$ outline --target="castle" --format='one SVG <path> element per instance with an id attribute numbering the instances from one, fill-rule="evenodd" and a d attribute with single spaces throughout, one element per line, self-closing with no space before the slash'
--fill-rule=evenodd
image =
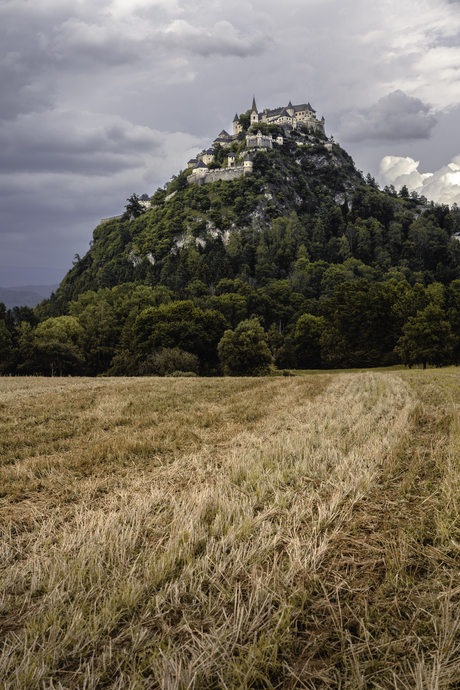
<path id="1" fill-rule="evenodd" d="M 252 126 L 258 123 L 276 124 L 281 126 L 285 129 L 295 129 L 299 128 L 303 125 L 313 133 L 317 131 L 325 135 L 325 120 L 323 116 L 321 120 L 316 119 L 315 112 L 309 103 L 293 106 L 290 100 L 286 107 L 279 107 L 273 110 L 265 109 L 259 114 L 254 96 L 250 116 L 250 122 Z M 237 114 L 236 113 L 233 123 L 233 134 L 236 136 L 244 129 Z"/>
<path id="2" fill-rule="evenodd" d="M 243 174 L 250 174 L 253 169 L 252 155 L 249 149 L 265 150 L 273 148 L 274 143 L 282 145 L 285 138 L 279 134 L 274 137 L 270 134 L 263 134 L 260 129 L 255 133 L 246 133 L 246 151 L 240 156 L 241 160 L 236 165 L 234 152 L 228 155 L 226 168 L 217 167 L 209 168 L 209 164 L 214 161 L 214 147 L 205 149 L 187 163 L 192 172 L 188 179 L 188 183 L 204 184 L 222 179 L 227 180 L 233 179 Z M 252 130 L 259 123 L 279 125 L 287 136 L 294 130 L 300 129 L 303 141 L 297 141 L 299 145 L 307 143 L 306 135 L 319 133 L 325 136 L 325 120 L 323 116 L 321 120 L 316 118 L 315 112 L 309 103 L 293 106 L 290 100 L 286 107 L 280 107 L 273 110 L 265 109 L 259 114 L 256 104 L 254 96 L 252 106 L 249 112 L 249 120 Z M 214 146 L 219 145 L 224 148 L 229 148 L 233 143 L 241 140 L 241 134 L 245 129 L 240 117 L 236 113 L 233 123 L 233 135 L 223 130 L 213 142 Z M 327 148 L 332 148 L 332 144 L 326 144 Z"/>

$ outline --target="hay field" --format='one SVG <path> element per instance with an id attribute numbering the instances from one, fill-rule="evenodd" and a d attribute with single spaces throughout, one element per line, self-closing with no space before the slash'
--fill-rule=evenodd
<path id="1" fill-rule="evenodd" d="M 250 379 L 84 379 L 0 378 L 0 689 L 5 690 L 185 689 L 308 688 L 379 688 L 433 690 L 460 687 L 460 375 L 457 369 Z"/>

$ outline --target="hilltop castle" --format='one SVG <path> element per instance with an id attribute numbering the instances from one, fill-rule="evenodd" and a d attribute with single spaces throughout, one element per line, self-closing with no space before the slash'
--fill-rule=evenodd
<path id="1" fill-rule="evenodd" d="M 290 100 L 286 107 L 279 107 L 273 110 L 265 109 L 259 114 L 254 96 L 250 114 L 250 121 L 251 125 L 264 122 L 268 124 L 276 124 L 285 128 L 295 129 L 299 128 L 303 125 L 313 133 L 317 131 L 325 135 L 325 120 L 323 116 L 321 120 L 317 120 L 314 110 L 309 103 L 293 106 Z M 233 133 L 236 137 L 243 129 L 238 114 L 236 114 L 233 123 Z"/>
<path id="2" fill-rule="evenodd" d="M 229 154 L 227 168 L 216 166 L 208 167 L 214 160 L 214 147 L 206 148 L 194 158 L 188 161 L 188 168 L 192 168 L 192 173 L 188 179 L 189 183 L 203 184 L 221 179 L 229 180 L 244 174 L 251 174 L 253 167 L 251 149 L 265 150 L 273 148 L 274 143 L 282 145 L 284 141 L 284 136 L 289 136 L 292 131 L 299 129 L 301 138 L 297 143 L 300 145 L 308 143 L 308 135 L 320 134 L 325 135 L 325 119 L 317 120 L 315 112 L 309 103 L 293 106 L 290 100 L 287 106 L 277 108 L 273 110 L 265 109 L 259 114 L 254 96 L 251 110 L 245 113 L 246 123 L 242 123 L 242 116 L 234 115 L 232 136 L 223 129 L 213 143 L 214 146 L 219 145 L 224 148 L 230 148 L 234 142 L 239 142 L 242 134 L 247 126 L 247 118 L 249 114 L 249 124 L 253 132 L 258 123 L 277 125 L 283 129 L 284 135 L 279 134 L 274 137 L 271 133 L 263 134 L 260 129 L 255 133 L 246 133 L 246 151 L 240 156 L 240 160 L 237 165 L 234 152 Z M 327 148 L 332 148 L 332 144 L 326 144 Z"/>

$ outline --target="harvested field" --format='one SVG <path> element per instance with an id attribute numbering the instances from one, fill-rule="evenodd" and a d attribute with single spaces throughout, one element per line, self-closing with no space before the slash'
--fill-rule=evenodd
<path id="1" fill-rule="evenodd" d="M 88 379 L 0 378 L 0 637 L 0 689 L 5 690 L 187 689 L 306 688 L 441 690 L 460 687 L 460 373 L 453 369 L 440 370 L 322 375 L 287 378 L 233 379 L 154 378 Z"/>

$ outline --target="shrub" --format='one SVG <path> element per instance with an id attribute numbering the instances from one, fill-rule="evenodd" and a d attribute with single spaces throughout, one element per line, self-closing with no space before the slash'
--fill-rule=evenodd
<path id="1" fill-rule="evenodd" d="M 186 373 L 189 375 L 197 375 L 199 371 L 199 360 L 197 356 L 189 352 L 187 352 L 176 347 L 177 348 L 164 348 L 155 352 L 147 358 L 146 364 L 151 370 L 151 374 L 162 376 L 175 375 L 177 376 Z"/>

